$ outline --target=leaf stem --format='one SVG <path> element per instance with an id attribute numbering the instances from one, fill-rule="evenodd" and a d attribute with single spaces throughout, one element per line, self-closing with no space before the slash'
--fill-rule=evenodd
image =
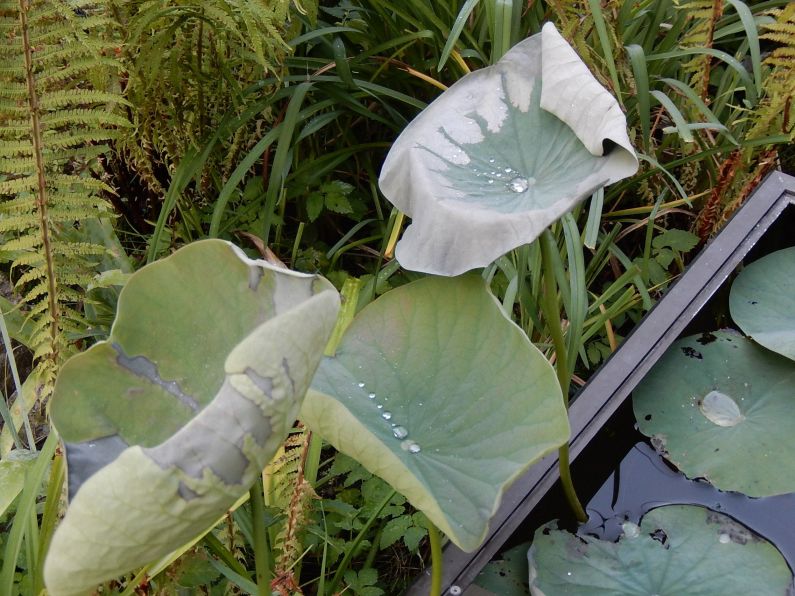
<path id="1" fill-rule="evenodd" d="M 552 251 L 557 251 L 557 245 L 553 236 L 549 229 L 545 229 L 540 238 L 540 243 L 544 275 L 543 280 L 544 285 L 541 306 L 555 348 L 556 360 L 556 372 L 562 392 L 564 405 L 568 410 L 568 392 L 571 378 L 568 372 L 568 357 L 559 314 L 559 307 L 557 297 L 557 289 L 552 259 Z M 561 483 L 568 503 L 577 520 L 581 523 L 587 521 L 587 516 L 576 494 L 572 481 L 569 464 L 569 448 L 567 443 L 559 448 L 559 466 Z"/>
<path id="2" fill-rule="evenodd" d="M 427 527 L 431 550 L 431 559 L 432 563 L 431 572 L 431 586 L 429 596 L 440 596 L 442 585 L 442 559 L 441 536 L 439 530 L 433 523 L 429 521 Z"/>
<path id="3" fill-rule="evenodd" d="M 251 506 L 252 527 L 254 547 L 256 576 L 256 582 L 258 590 L 258 596 L 269 596 L 271 592 L 270 586 L 271 582 L 271 560 L 264 520 L 264 496 L 261 476 L 254 484 L 249 491 Z"/>

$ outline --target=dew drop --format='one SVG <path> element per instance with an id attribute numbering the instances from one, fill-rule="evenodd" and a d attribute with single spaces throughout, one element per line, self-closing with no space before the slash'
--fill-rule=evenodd
<path id="1" fill-rule="evenodd" d="M 743 421 L 745 417 L 741 412 L 736 402 L 729 396 L 719 391 L 713 390 L 704 397 L 699 404 L 699 408 L 702 414 L 709 420 L 716 425 L 723 427 L 732 427 Z"/>
<path id="2" fill-rule="evenodd" d="M 494 180 L 493 179 L 489 179 L 488 182 L 488 184 L 493 184 Z"/>
<path id="3" fill-rule="evenodd" d="M 513 169 L 509 167 L 505 167 L 507 168 L 504 168 L 504 172 L 507 173 L 512 173 L 513 171 Z"/>
<path id="4" fill-rule="evenodd" d="M 727 544 L 731 542 L 731 538 L 729 534 L 725 533 L 720 533 L 718 537 L 719 542 L 722 544 Z"/>
<path id="5" fill-rule="evenodd" d="M 388 411 L 384 411 L 381 415 L 384 420 L 390 420 L 392 417 L 392 413 Z"/>
<path id="6" fill-rule="evenodd" d="M 532 178 L 529 179 L 521 176 L 517 176 L 510 181 L 506 186 L 513 192 L 518 193 L 522 193 L 527 191 L 531 184 L 532 184 L 536 181 Z"/>
<path id="7" fill-rule="evenodd" d="M 421 446 L 412 440 L 408 439 L 401 442 L 401 447 L 404 451 L 408 451 L 410 453 L 415 454 L 421 452 Z"/>
<path id="8" fill-rule="evenodd" d="M 392 430 L 394 436 L 399 439 L 405 439 L 408 435 L 408 431 L 405 427 L 399 426 L 395 426 Z"/>
<path id="9" fill-rule="evenodd" d="M 383 404 L 379 404 L 375 407 L 377 407 L 377 409 L 383 409 Z"/>
<path id="10" fill-rule="evenodd" d="M 487 161 L 490 163 L 495 163 L 495 158 L 491 158 Z"/>
<path id="11" fill-rule="evenodd" d="M 375 399 L 376 395 L 374 392 L 372 392 L 368 394 L 368 398 L 371 399 Z"/>
<path id="12" fill-rule="evenodd" d="M 359 388 L 363 388 L 365 387 L 365 383 L 363 382 L 358 382 L 357 385 Z"/>
<path id="13" fill-rule="evenodd" d="M 624 535 L 628 538 L 637 538 L 640 534 L 640 527 L 636 524 L 632 522 L 628 521 L 622 524 L 622 530 Z"/>

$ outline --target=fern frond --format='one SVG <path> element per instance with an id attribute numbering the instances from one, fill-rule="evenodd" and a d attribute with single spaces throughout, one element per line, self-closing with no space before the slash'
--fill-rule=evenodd
<path id="1" fill-rule="evenodd" d="M 0 52 L 0 171 L 0 230 L 5 235 L 0 250 L 10 256 L 14 282 L 28 308 L 28 325 L 39 378 L 45 379 L 46 385 L 39 393 L 46 397 L 58 368 L 70 350 L 64 329 L 74 329 L 82 318 L 72 305 L 82 299 L 82 293 L 76 289 L 88 283 L 90 260 L 104 249 L 83 244 L 72 246 L 59 230 L 72 228 L 77 222 L 109 212 L 100 193 L 108 188 L 103 182 L 67 173 L 77 164 L 87 164 L 103 150 L 103 144 L 115 138 L 128 123 L 109 109 L 122 101 L 117 94 L 92 87 L 89 79 L 100 72 L 121 72 L 119 63 L 108 58 L 107 44 L 96 31 L 109 25 L 101 10 L 83 18 L 75 15 L 75 3 L 67 0 L 22 0 L 0 2 L 0 28 L 6 41 Z"/>

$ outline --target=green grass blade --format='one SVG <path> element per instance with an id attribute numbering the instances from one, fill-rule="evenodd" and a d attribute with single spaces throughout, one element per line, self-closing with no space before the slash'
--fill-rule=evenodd
<path id="1" fill-rule="evenodd" d="M 596 246 L 602 215 L 604 200 L 604 188 L 600 186 L 592 195 L 589 207 L 589 211 L 585 229 L 583 244 L 589 249 L 594 250 Z"/>
<path id="2" fill-rule="evenodd" d="M 727 0 L 735 9 L 740 18 L 746 33 L 750 53 L 756 93 L 761 95 L 762 91 L 762 82 L 761 54 L 757 26 L 754 17 L 749 8 L 745 3 L 740 0 Z"/>
<path id="3" fill-rule="evenodd" d="M 448 59 L 455 45 L 459 38 L 464 27 L 472 12 L 480 0 L 467 0 L 459 12 L 455 20 L 451 29 L 450 34 L 443 48 L 437 67 L 437 71 L 441 71 Z"/>
<path id="4" fill-rule="evenodd" d="M 42 482 L 58 443 L 58 433 L 51 428 L 49 435 L 39 453 L 36 461 L 27 472 L 23 491 L 18 500 L 15 517 L 5 545 L 2 570 L 0 570 L 0 594 L 14 594 L 13 585 L 17 563 L 26 531 L 26 527 L 31 514 L 35 515 L 37 499 Z M 34 540 L 38 537 L 29 537 L 28 540 Z"/>
<path id="5" fill-rule="evenodd" d="M 570 310 L 566 310 L 569 324 L 566 334 L 567 350 L 569 355 L 568 366 L 568 375 L 573 374 L 576 361 L 576 356 L 580 349 L 584 322 L 587 310 L 588 298 L 585 277 L 585 266 L 580 233 L 574 216 L 570 213 L 566 213 L 561 220 L 567 249 L 570 304 Z"/>
<path id="6" fill-rule="evenodd" d="M 323 36 L 332 35 L 349 32 L 352 33 L 360 33 L 360 30 L 352 27 L 336 26 L 331 26 L 310 31 L 294 38 L 289 41 L 288 45 L 295 48 L 306 42 Z"/>
<path id="7" fill-rule="evenodd" d="M 642 135 L 642 144 L 645 151 L 649 152 L 651 123 L 650 110 L 650 102 L 648 72 L 647 71 L 645 53 L 642 47 L 633 43 L 625 48 L 629 56 L 635 81 L 637 95 L 638 111 Z"/>
<path id="8" fill-rule="evenodd" d="M 266 193 L 262 234 L 262 238 L 267 246 L 269 242 L 270 231 L 277 201 L 286 175 L 289 164 L 288 158 L 292 145 L 292 141 L 298 120 L 301 106 L 309 90 L 313 87 L 313 83 L 305 82 L 300 84 L 294 89 L 279 131 L 277 146 L 270 172 L 270 176 Z"/>
<path id="9" fill-rule="evenodd" d="M 690 143 L 694 142 L 694 139 L 681 112 L 669 97 L 664 93 L 654 89 L 650 94 L 657 99 L 668 112 L 672 119 L 676 129 L 683 141 Z"/>
<path id="10" fill-rule="evenodd" d="M 662 78 L 659 80 L 679 91 L 691 101 L 708 122 L 713 124 L 717 130 L 723 131 L 727 139 L 734 144 L 738 145 L 737 141 L 730 132 L 720 121 L 714 113 L 704 102 L 694 90 L 690 86 L 683 82 L 675 79 L 667 78 Z"/>
<path id="11" fill-rule="evenodd" d="M 621 97 L 621 90 L 614 58 L 612 46 L 608 33 L 606 24 L 602 10 L 600 0 L 588 0 L 602 51 L 603 56 L 607 65 L 614 88 L 612 93 L 623 107 L 623 101 Z"/>
<path id="12" fill-rule="evenodd" d="M 652 302 L 649 293 L 641 276 L 639 273 L 632 278 L 636 287 L 642 298 L 644 309 L 649 310 L 652 306 Z M 627 271 L 634 267 L 633 263 L 619 247 L 613 243 L 609 248 L 610 252 L 618 259 Z"/>

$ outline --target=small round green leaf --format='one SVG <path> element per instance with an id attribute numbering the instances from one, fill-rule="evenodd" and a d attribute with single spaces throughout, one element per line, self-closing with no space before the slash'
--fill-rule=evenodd
<path id="1" fill-rule="evenodd" d="M 765 347 L 795 361 L 795 246 L 770 254 L 752 263 L 742 271 L 732 285 L 730 296 L 730 308 L 731 316 L 743 332 Z"/>
<path id="2" fill-rule="evenodd" d="M 171 553 L 215 521 L 246 492 L 290 430 L 333 327 L 339 305 L 338 293 L 322 278 L 292 272 L 250 259 L 227 241 L 209 240 L 192 244 L 132 275 L 120 296 L 117 315 L 108 340 L 69 360 L 59 374 L 51 403 L 52 420 L 65 443 L 71 503 L 52 540 L 45 566 L 45 582 L 52 596 L 82 595 L 99 583 Z"/>
<path id="3" fill-rule="evenodd" d="M 569 426 L 553 367 L 505 315 L 480 276 L 456 278 L 426 278 L 391 291 L 363 309 L 346 332 L 334 358 L 325 358 L 302 407 L 301 418 L 336 448 L 361 462 L 366 468 L 391 484 L 462 549 L 471 551 L 480 544 L 507 485 L 533 463 L 568 440 Z"/>
<path id="4" fill-rule="evenodd" d="M 775 547 L 729 517 L 695 506 L 668 506 L 653 510 L 645 516 L 640 527 L 626 523 L 628 530 L 617 543 L 601 541 L 588 536 L 580 537 L 554 529 L 554 522 L 538 529 L 528 555 L 530 566 L 530 591 L 533 596 L 567 595 L 572 596 L 713 596 L 721 594 L 763 594 L 767 596 L 786 595 L 792 580 L 792 575 L 784 558 Z"/>
<path id="5" fill-rule="evenodd" d="M 689 477 L 704 477 L 719 489 L 739 491 L 754 497 L 795 492 L 795 415 L 795 367 L 790 360 L 762 348 L 739 334 L 720 331 L 713 334 L 688 337 L 674 343 L 633 393 L 633 406 L 641 432 L 650 437 L 657 448 Z"/>

